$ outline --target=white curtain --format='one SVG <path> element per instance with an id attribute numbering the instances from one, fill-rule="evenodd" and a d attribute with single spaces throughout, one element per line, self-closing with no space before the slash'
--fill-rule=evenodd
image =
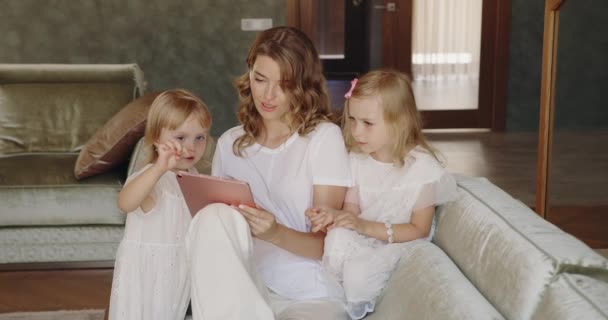
<path id="1" fill-rule="evenodd" d="M 438 81 L 454 79 L 477 79 L 479 74 L 479 63 L 481 31 L 482 0 L 414 0 L 413 7 L 412 71 L 414 80 L 433 81 Z"/>

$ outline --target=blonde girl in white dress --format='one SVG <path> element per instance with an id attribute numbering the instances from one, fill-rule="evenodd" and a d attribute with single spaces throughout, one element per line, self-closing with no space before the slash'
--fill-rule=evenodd
<path id="1" fill-rule="evenodd" d="M 150 320 L 184 319 L 190 296 L 189 266 L 185 248 L 185 237 L 191 220 L 191 216 L 183 198 L 176 180 L 176 172 L 181 171 L 197 172 L 194 165 L 204 154 L 208 131 L 211 125 L 211 117 L 206 105 L 198 98 L 186 90 L 177 89 L 163 92 L 153 102 L 149 111 L 145 133 L 145 142 L 152 156 L 149 164 L 128 178 L 126 183 L 118 196 L 118 207 L 127 214 L 124 237 L 117 251 L 109 310 L 109 319 Z"/>
<path id="2" fill-rule="evenodd" d="M 306 211 L 314 230 L 328 229 L 322 265 L 344 286 L 346 298 L 346 309 L 352 319 L 360 319 L 374 310 L 375 303 L 401 256 L 407 253 L 407 242 L 419 239 L 429 240 L 432 234 L 435 206 L 445 202 L 454 195 L 456 187 L 454 179 L 444 171 L 436 155 L 423 136 L 420 115 L 417 109 L 409 80 L 404 74 L 389 70 L 371 71 L 359 79 L 353 80 L 351 89 L 345 96 L 346 100 L 343 118 L 343 129 L 350 159 L 351 173 L 355 185 L 347 190 L 343 209 L 317 208 Z"/>

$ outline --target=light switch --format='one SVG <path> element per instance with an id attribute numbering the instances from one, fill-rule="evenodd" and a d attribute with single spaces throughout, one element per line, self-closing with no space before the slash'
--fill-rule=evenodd
<path id="1" fill-rule="evenodd" d="M 241 30 L 246 31 L 256 31 L 265 30 L 271 28 L 272 28 L 272 19 L 268 18 L 257 18 L 255 19 L 251 18 L 247 18 L 245 19 L 241 19 Z"/>

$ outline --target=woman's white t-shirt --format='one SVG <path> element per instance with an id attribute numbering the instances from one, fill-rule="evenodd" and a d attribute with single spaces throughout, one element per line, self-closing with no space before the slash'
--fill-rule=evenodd
<path id="1" fill-rule="evenodd" d="M 212 171 L 213 176 L 225 177 L 248 182 L 252 190 L 256 204 L 275 215 L 277 222 L 298 231 L 310 232 L 310 225 L 305 216 L 305 211 L 313 205 L 313 185 L 326 185 L 350 187 L 352 183 L 348 156 L 339 126 L 328 122 L 320 124 L 306 136 L 299 136 L 296 132 L 281 145 L 274 149 L 267 148 L 257 143 L 243 150 L 243 158 L 233 154 L 233 142 L 245 133 L 241 125 L 227 131 L 219 138 L 213 160 Z M 262 240 L 254 239 L 254 251 L 257 268 L 268 288 L 282 296 L 293 299 L 343 298 L 343 292 L 340 286 L 320 265 L 320 261 L 298 256 Z"/>

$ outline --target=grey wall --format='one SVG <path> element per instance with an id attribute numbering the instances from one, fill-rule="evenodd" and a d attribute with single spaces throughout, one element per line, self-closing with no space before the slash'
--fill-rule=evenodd
<path id="1" fill-rule="evenodd" d="M 608 40 L 606 33 L 608 17 L 608 0 L 571 0 L 566 2 L 561 11 L 560 18 L 557 65 L 555 129 L 608 129 L 608 106 L 603 93 L 608 92 Z M 511 131 L 530 131 L 538 129 L 540 98 L 540 92 L 543 30 L 544 26 L 544 1 L 512 0 L 512 13 L 509 58 L 509 71 L 507 109 L 507 129 Z"/>
<path id="2" fill-rule="evenodd" d="M 0 63 L 138 63 L 143 70 L 148 84 L 148 91 L 153 90 L 181 87 L 191 90 L 203 98 L 210 107 L 215 122 L 213 132 L 217 135 L 236 124 L 235 112 L 237 103 L 237 96 L 232 84 L 233 78 L 245 71 L 245 58 L 249 47 L 255 36 L 255 32 L 240 31 L 240 18 L 272 18 L 275 26 L 285 24 L 285 1 L 273 0 L 232 0 L 228 1 L 200 0 L 173 1 L 167 0 L 17 0 L 0 0 Z"/>
<path id="3" fill-rule="evenodd" d="M 538 127 L 539 115 L 542 50 L 544 6 L 544 1 L 534 0 L 511 0 L 512 4 L 511 28 L 509 44 L 508 79 L 506 110 L 507 116 L 507 130 L 534 130 Z"/>
<path id="4" fill-rule="evenodd" d="M 587 128 L 608 128 L 608 102 L 606 94 L 608 94 L 608 0 L 568 0 L 561 10 L 557 62 L 555 110 L 555 127 L 564 130 Z"/>

